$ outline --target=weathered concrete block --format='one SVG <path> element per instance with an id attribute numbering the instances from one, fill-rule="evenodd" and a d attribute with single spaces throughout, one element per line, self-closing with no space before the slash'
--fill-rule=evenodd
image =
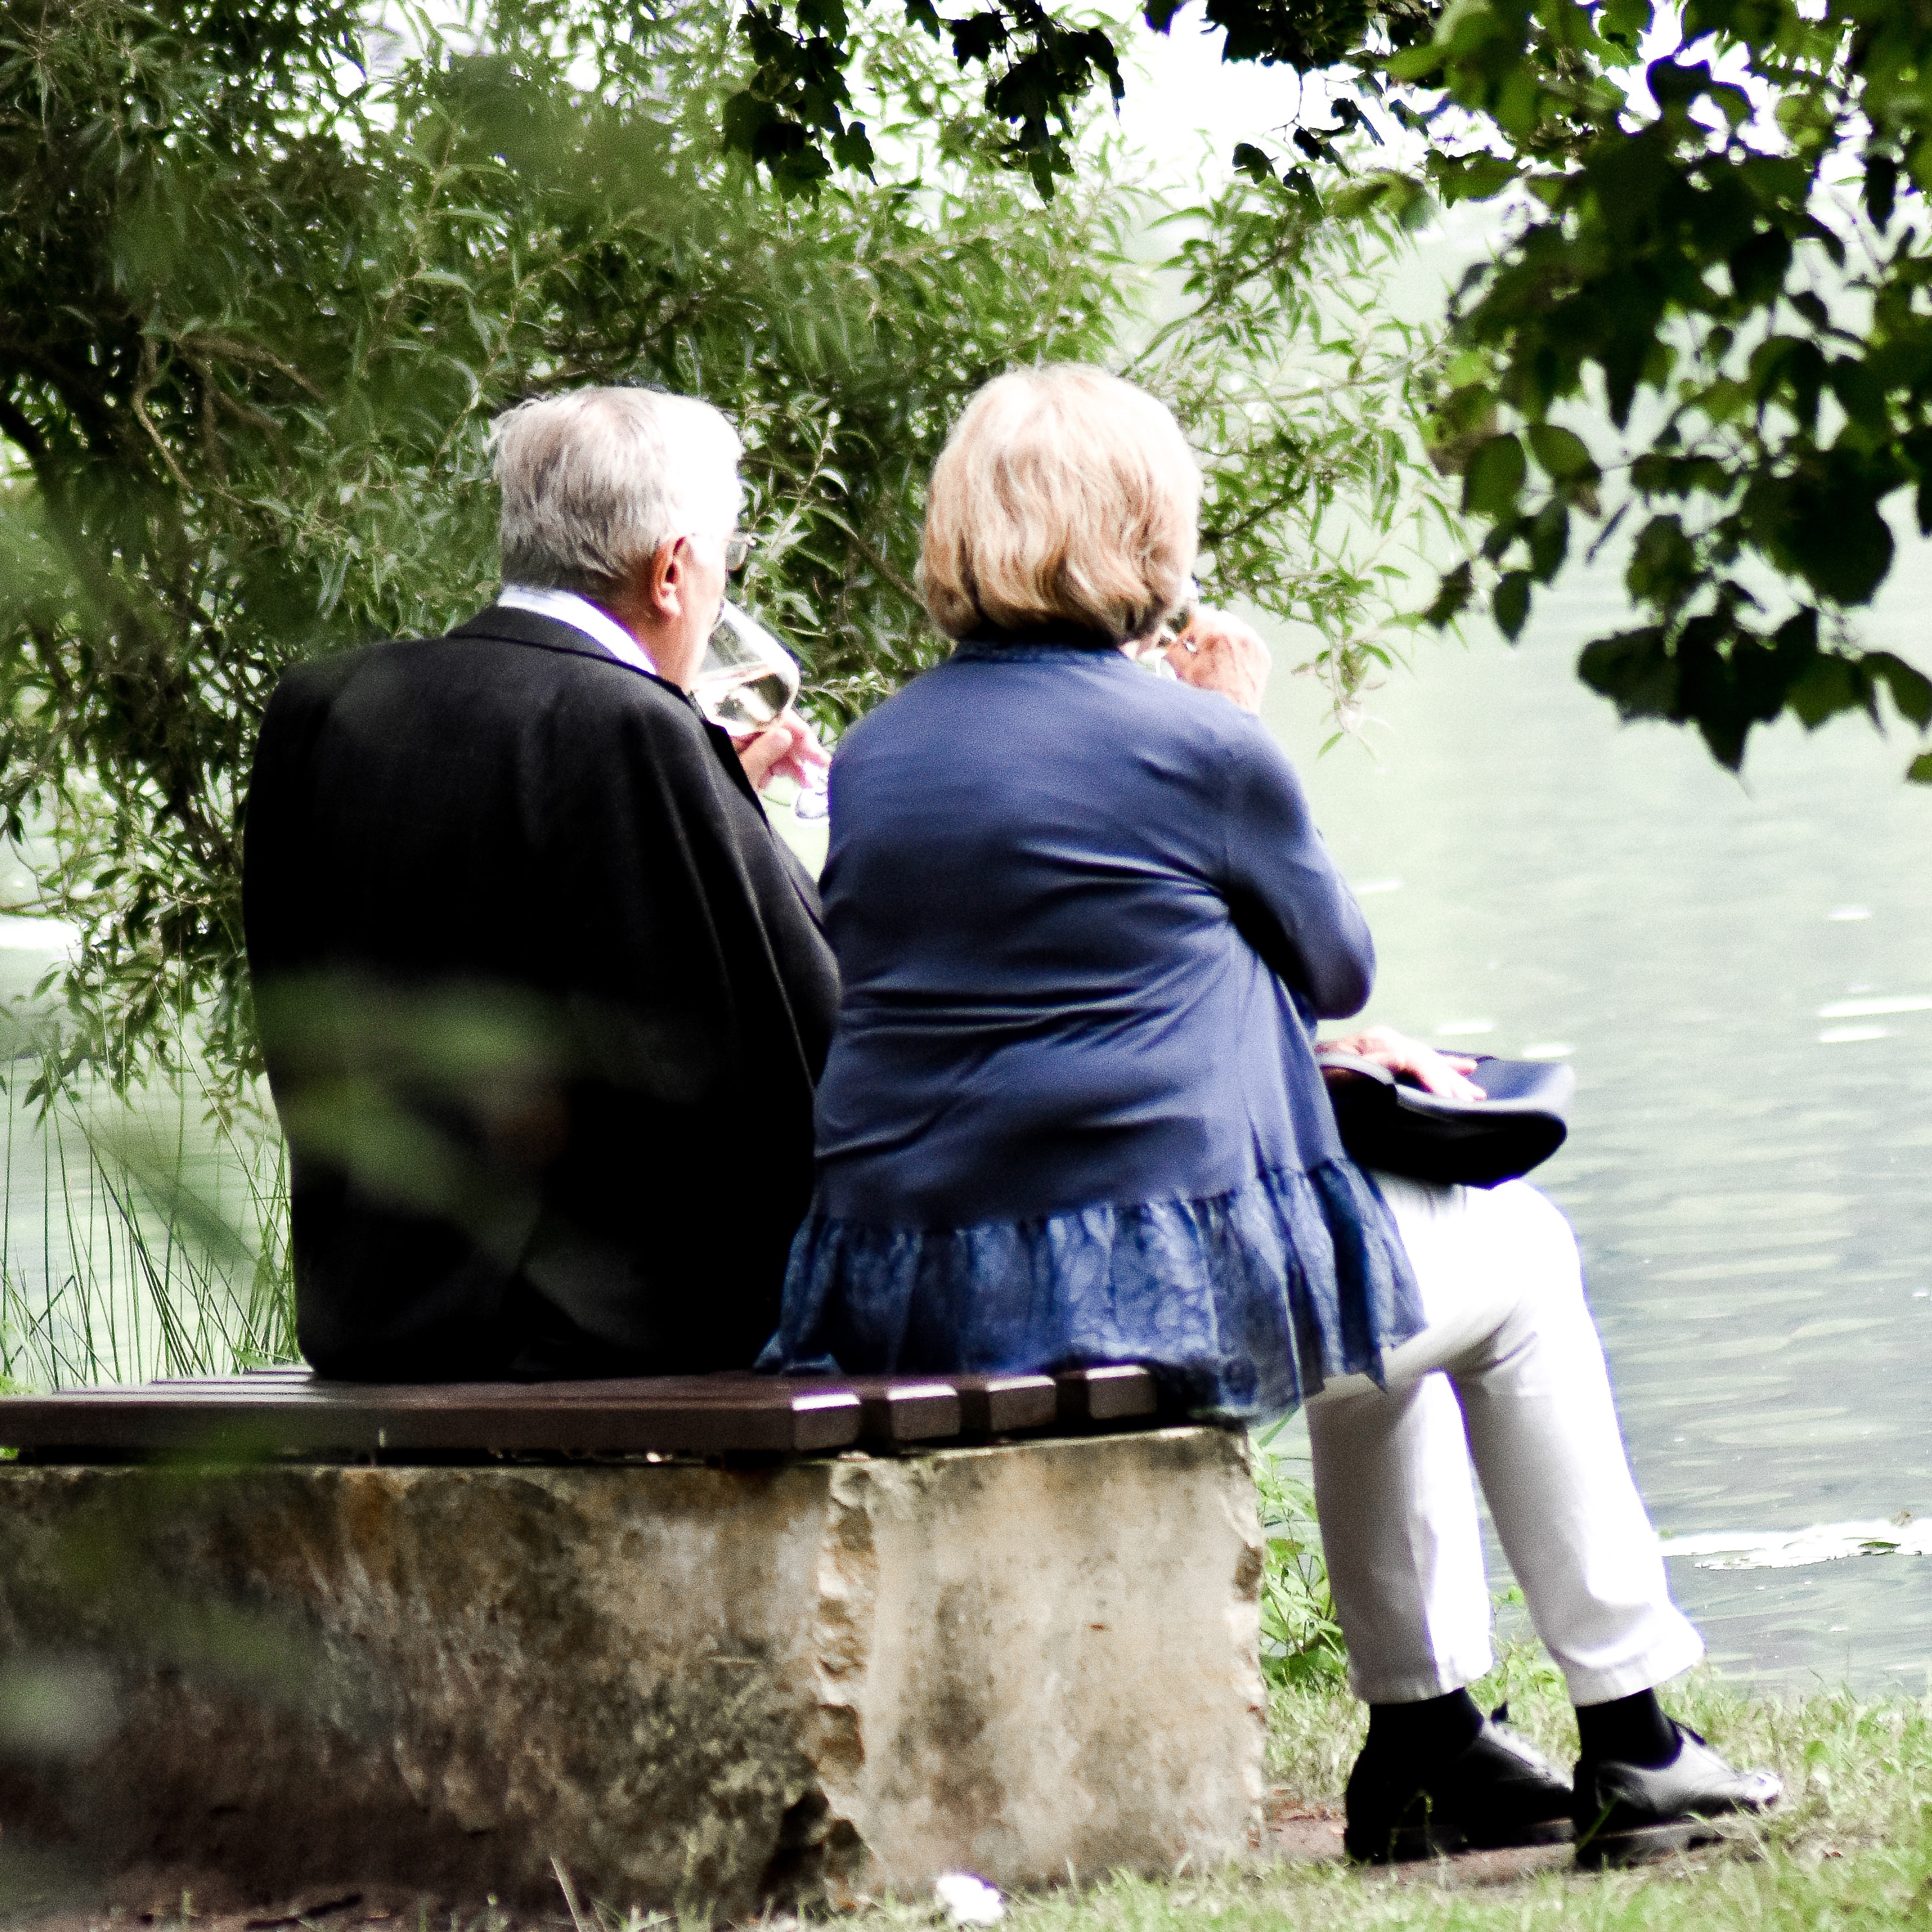
<path id="1" fill-rule="evenodd" d="M 0 1826 L 105 1872 L 148 1865 L 216 1871 L 266 1896 L 311 1880 L 401 1882 L 457 1896 L 554 1897 L 554 1858 L 587 1895 L 740 1916 L 766 1904 L 925 1887 L 940 1871 L 965 1868 L 1005 1886 L 1220 1858 L 1250 1844 L 1263 1786 L 1257 1595 L 1262 1548 L 1244 1446 L 1221 1430 L 1181 1429 L 741 1470 L 681 1465 L 458 1468 L 272 1466 L 187 1474 L 133 1468 L 0 1467 Z"/>

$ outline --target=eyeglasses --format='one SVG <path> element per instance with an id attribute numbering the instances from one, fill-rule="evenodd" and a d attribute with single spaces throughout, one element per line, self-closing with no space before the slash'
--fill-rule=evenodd
<path id="1" fill-rule="evenodd" d="M 759 541 L 756 536 L 735 530 L 720 539 L 724 569 L 728 574 L 734 574 L 744 567 Z M 691 532 L 676 541 L 695 544 L 701 536 L 709 542 L 709 532 Z"/>

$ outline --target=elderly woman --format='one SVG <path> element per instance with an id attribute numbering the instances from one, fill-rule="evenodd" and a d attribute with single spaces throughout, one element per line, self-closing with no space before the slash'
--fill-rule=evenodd
<path id="1" fill-rule="evenodd" d="M 1553 1207 L 1521 1182 L 1483 1192 L 1365 1174 L 1343 1152 L 1318 1066 L 1314 1021 L 1355 1013 L 1370 996 L 1374 955 L 1366 922 L 1312 825 L 1296 773 L 1255 716 L 1267 655 L 1254 634 L 1226 617 L 1197 620 L 1168 680 L 1129 661 L 1181 600 L 1197 547 L 1198 471 L 1176 423 L 1158 401 L 1097 370 L 1064 365 L 1006 375 L 982 390 L 957 424 L 932 478 L 922 565 L 928 607 L 956 650 L 848 734 L 834 762 L 824 910 L 844 991 L 816 1114 L 815 1196 L 791 1252 L 782 1324 L 765 1364 L 862 1372 L 1036 1370 L 1107 1360 L 1150 1363 L 1192 1412 L 1232 1419 L 1278 1416 L 1307 1401 L 1329 1573 L 1371 1728 L 1348 1788 L 1348 1846 L 1363 1858 L 1553 1836 L 1571 1818 L 1598 1844 L 1685 1836 L 1689 1816 L 1768 1804 L 1776 1780 L 1732 1769 L 1662 1713 L 1652 1687 L 1696 1660 L 1702 1644 L 1669 1598 L 1654 1540 L 1630 1476 L 1569 1231 Z M 1582 1732 L 1576 1787 L 1476 1706 L 1464 1688 L 1490 1667 L 1488 1602 L 1468 1452 L 1539 1631 L 1568 1674 Z M 1348 1042 L 1444 1090 L 1472 1094 L 1452 1063 L 1379 1030 Z"/>

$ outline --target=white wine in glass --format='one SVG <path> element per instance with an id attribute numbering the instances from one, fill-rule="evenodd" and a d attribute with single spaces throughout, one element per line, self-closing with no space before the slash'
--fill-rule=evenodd
<path id="1" fill-rule="evenodd" d="M 694 698 L 704 716 L 736 739 L 756 734 L 771 726 L 796 700 L 802 682 L 800 666 L 791 654 L 765 627 L 728 601 L 722 605 L 692 688 Z"/>
<path id="2" fill-rule="evenodd" d="M 702 715 L 738 740 L 758 735 L 772 725 L 796 700 L 802 681 L 800 668 L 794 656 L 768 629 L 728 601 L 722 604 L 692 689 Z M 801 787 L 792 811 L 800 818 L 823 818 L 830 807 L 823 783 L 814 787 Z"/>

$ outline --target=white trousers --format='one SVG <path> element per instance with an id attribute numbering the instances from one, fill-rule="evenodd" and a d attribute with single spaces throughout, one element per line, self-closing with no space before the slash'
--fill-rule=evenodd
<path id="1" fill-rule="evenodd" d="M 1600 1341 L 1585 1299 L 1576 1240 L 1559 1210 L 1524 1181 L 1486 1190 L 1438 1186 L 1377 1174 L 1420 1287 L 1427 1327 L 1384 1358 L 1385 1389 L 1360 1376 L 1334 1381 L 1306 1406 L 1321 1532 L 1356 1694 L 1371 1702 L 1416 1702 L 1468 1684 L 1491 1667 L 1490 1607 L 1471 1461 L 1538 1635 L 1564 1673 L 1574 1704 L 1597 1704 L 1655 1685 L 1699 1660 L 1702 1641 L 1670 1600 L 1657 1541 L 1628 1468 Z"/>

